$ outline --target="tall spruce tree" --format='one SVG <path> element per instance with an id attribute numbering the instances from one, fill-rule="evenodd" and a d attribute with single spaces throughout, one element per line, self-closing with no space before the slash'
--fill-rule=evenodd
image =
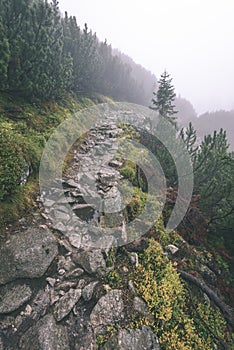
<path id="1" fill-rule="evenodd" d="M 152 101 L 153 106 L 149 107 L 159 112 L 160 115 L 168 120 L 174 125 L 176 126 L 176 119 L 175 114 L 178 112 L 175 110 L 175 106 L 173 103 L 175 99 L 176 95 L 174 90 L 174 86 L 171 84 L 172 80 L 166 70 L 165 70 L 160 79 L 158 83 L 159 85 L 157 92 L 153 92 L 154 96 L 156 97 L 152 99 Z"/>
<path id="2" fill-rule="evenodd" d="M 5 34 L 4 28 L 0 17 L 0 89 L 2 89 L 7 88 L 8 66 L 10 57 L 10 53 L 9 44 L 7 38 Z"/>

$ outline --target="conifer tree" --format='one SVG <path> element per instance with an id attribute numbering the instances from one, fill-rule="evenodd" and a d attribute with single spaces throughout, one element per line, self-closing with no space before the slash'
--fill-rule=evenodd
<path id="1" fill-rule="evenodd" d="M 178 112 L 175 110 L 175 106 L 173 103 L 175 99 L 176 95 L 174 91 L 174 86 L 171 84 L 172 80 L 166 70 L 165 70 L 160 79 L 158 83 L 159 86 L 157 92 L 153 92 L 154 96 L 156 97 L 152 99 L 152 101 L 153 106 L 149 107 L 159 112 L 160 115 L 168 120 L 173 124 L 176 126 L 176 119 L 175 114 Z"/>
<path id="2" fill-rule="evenodd" d="M 8 66 L 10 57 L 10 50 L 9 45 L 4 29 L 1 19 L 0 20 L 0 89 L 4 89 L 7 88 Z"/>
<path id="3" fill-rule="evenodd" d="M 196 131 L 193 126 L 191 122 L 189 122 L 189 124 L 187 128 L 182 128 L 180 132 L 180 136 L 184 143 L 192 159 L 195 160 L 196 155 L 198 150 L 198 146 L 196 144 L 197 139 L 197 135 Z"/>

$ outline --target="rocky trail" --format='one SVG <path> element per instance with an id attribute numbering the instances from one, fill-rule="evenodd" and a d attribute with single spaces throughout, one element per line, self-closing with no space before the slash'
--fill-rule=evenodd
<path id="1" fill-rule="evenodd" d="M 122 207 L 121 186 L 122 178 L 120 174 L 121 162 L 114 158 L 117 148 L 118 136 L 122 131 L 112 120 L 90 130 L 83 141 L 74 152 L 74 160 L 65 173 L 63 180 L 63 194 L 57 185 L 59 180 L 55 180 L 50 189 L 49 196 L 43 192 L 38 199 L 38 209 L 28 218 L 22 218 L 17 226 L 9 228 L 10 234 L 2 240 L 0 250 L 0 350 L 11 350 L 58 350 L 89 350 L 100 349 L 99 338 L 105 336 L 107 327 L 119 327 L 105 344 L 104 349 L 149 350 L 156 350 L 160 347 L 157 338 L 148 326 L 135 330 L 127 330 L 128 321 L 133 311 L 144 314 L 148 312 L 145 304 L 135 293 L 133 284 L 129 283 L 129 290 L 113 289 L 106 285 L 105 274 L 114 268 L 107 260 L 111 247 L 126 244 L 125 223 Z M 129 261 L 133 269 L 137 262 L 137 253 L 129 253 Z"/>

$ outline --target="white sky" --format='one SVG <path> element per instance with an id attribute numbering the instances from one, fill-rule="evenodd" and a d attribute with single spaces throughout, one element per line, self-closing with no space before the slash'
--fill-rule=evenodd
<path id="1" fill-rule="evenodd" d="M 234 109 L 234 0 L 119 0 L 60 0 L 60 9 L 63 11 L 67 10 L 70 15 L 75 15 L 81 28 L 86 23 L 103 41 L 106 37 L 108 42 L 130 56 L 138 63 L 151 70 L 158 78 L 165 68 L 172 75 L 175 88 L 177 93 L 190 100 L 198 113 L 220 109 Z"/>

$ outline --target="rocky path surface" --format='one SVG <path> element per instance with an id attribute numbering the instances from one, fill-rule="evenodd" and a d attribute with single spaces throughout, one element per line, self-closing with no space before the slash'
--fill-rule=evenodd
<path id="1" fill-rule="evenodd" d="M 131 285 L 131 298 L 126 301 L 124 289 L 110 289 L 105 284 L 105 274 L 114 267 L 107 263 L 110 247 L 124 244 L 126 240 L 124 228 L 125 224 L 122 209 L 122 200 L 119 185 L 121 181 L 120 171 L 121 163 L 114 158 L 117 149 L 118 135 L 122 132 L 113 120 L 90 130 L 85 139 L 75 151 L 73 164 L 66 170 L 66 176 L 63 180 L 64 194 L 59 190 L 55 181 L 50 190 L 49 198 L 44 194 L 38 199 L 41 213 L 36 212 L 34 222 L 28 228 L 23 219 L 19 230 L 15 230 L 1 243 L 0 250 L 0 350 L 14 350 L 18 349 L 29 350 L 73 350 L 89 350 L 101 348 L 97 339 L 106 334 L 107 327 L 113 327 L 117 329 L 105 344 L 103 349 L 140 350 L 159 350 L 158 340 L 149 327 L 144 327 L 134 330 L 128 330 L 129 313 L 134 310 L 143 314 L 147 312 L 145 304 L 135 293 Z M 137 262 L 137 256 L 132 256 L 133 269 Z"/>

